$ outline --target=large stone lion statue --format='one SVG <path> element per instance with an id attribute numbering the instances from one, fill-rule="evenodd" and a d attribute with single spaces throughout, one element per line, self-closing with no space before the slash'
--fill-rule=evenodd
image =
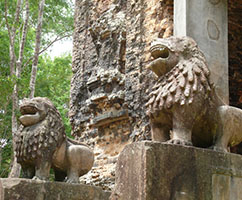
<path id="1" fill-rule="evenodd" d="M 79 181 L 79 177 L 85 174 L 92 168 L 94 160 L 94 153 L 88 146 L 79 142 L 66 137 L 64 126 L 59 112 L 48 98 L 37 97 L 32 99 L 24 99 L 20 107 L 21 116 L 19 119 L 21 123 L 17 133 L 14 138 L 16 143 L 15 154 L 16 152 L 17 162 L 21 164 L 24 178 L 31 178 L 44 180 L 48 180 L 51 166 L 54 170 L 55 176 L 55 180 L 60 181 L 64 181 L 71 183 L 75 183 Z"/>
<path id="2" fill-rule="evenodd" d="M 148 109 L 148 114 L 150 118 L 151 131 L 153 141 L 166 142 L 174 144 L 191 145 L 201 147 L 212 147 L 217 150 L 224 151 L 228 151 L 229 147 L 238 144 L 242 141 L 242 110 L 225 104 L 222 102 L 215 92 L 214 86 L 210 80 L 210 73 L 204 56 L 193 39 L 186 37 L 173 37 L 165 39 L 158 39 L 152 43 L 150 49 L 151 55 L 154 59 L 148 66 L 157 76 L 157 81 L 149 95 L 149 100 L 146 105 Z"/>

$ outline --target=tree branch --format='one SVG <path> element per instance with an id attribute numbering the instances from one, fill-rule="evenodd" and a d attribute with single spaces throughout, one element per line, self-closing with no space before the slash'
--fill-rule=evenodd
<path id="1" fill-rule="evenodd" d="M 16 61 L 16 56 L 14 50 L 15 39 L 16 33 L 16 23 L 17 25 L 19 21 L 20 11 L 22 0 L 18 0 L 17 3 L 17 7 L 16 9 L 14 22 L 15 22 L 12 26 L 12 28 L 11 29 L 8 21 L 7 12 L 8 9 L 7 0 L 5 0 L 5 18 L 8 31 L 10 42 L 9 50 L 10 56 L 10 72 L 11 76 L 14 75 L 16 75 L 15 65 Z"/>
<path id="2" fill-rule="evenodd" d="M 10 32 L 12 33 L 10 35 L 9 33 L 10 41 L 11 42 L 13 47 L 14 47 L 15 38 L 16 34 L 16 24 L 18 24 L 19 20 L 20 12 L 21 4 L 22 0 L 18 0 L 17 2 L 17 6 L 15 14 L 14 25 L 13 23 L 11 31 L 10 28 L 9 23 L 7 23 L 8 25 L 7 24 L 9 31 Z M 7 17 L 7 0 L 5 0 L 5 15 L 6 21 L 8 20 Z"/>
<path id="3" fill-rule="evenodd" d="M 16 29 L 17 25 L 19 22 L 20 11 L 22 0 L 18 0 L 17 3 L 17 7 L 15 13 L 14 23 L 13 23 L 11 28 L 10 29 L 10 25 L 8 22 L 7 9 L 8 11 L 7 2 L 6 0 L 5 1 L 5 18 L 9 35 L 10 43 L 9 49 L 10 63 L 10 72 L 11 76 L 17 75 L 16 74 L 15 66 L 16 64 L 16 57 L 14 49 L 15 45 Z M 12 121 L 11 119 L 12 125 L 12 134 L 13 136 L 16 134 L 18 127 L 17 119 L 16 115 L 16 111 L 18 108 L 18 99 L 17 84 L 15 79 L 14 82 L 14 88 L 12 94 Z M 14 164 L 9 175 L 9 177 L 19 177 L 20 173 L 20 166 L 16 161 L 16 157 L 14 157 L 14 161 L 13 164 Z M 13 150 L 15 147 L 15 142 L 13 142 Z"/>
<path id="4" fill-rule="evenodd" d="M 30 1 L 26 0 L 26 6 L 25 4 L 26 10 L 26 15 L 23 27 L 22 33 L 22 37 L 20 43 L 19 57 L 17 63 L 17 77 L 19 77 L 21 73 L 22 70 L 21 69 L 22 64 L 23 60 L 23 56 L 24 48 L 26 40 L 27 34 L 28 23 L 29 17 L 29 2 Z"/>
<path id="5" fill-rule="evenodd" d="M 8 21 L 7 12 L 8 9 L 7 0 L 5 0 L 5 10 L 4 15 L 7 27 L 8 31 L 8 33 L 10 41 L 10 46 L 12 44 L 11 37 L 12 39 L 10 28 Z"/>
<path id="6" fill-rule="evenodd" d="M 69 34 L 67 35 L 61 36 L 60 38 L 56 37 L 56 39 L 55 39 L 51 42 L 43 49 L 39 52 L 42 53 L 47 50 L 50 46 L 56 42 L 61 40 L 67 37 L 73 36 L 71 35 L 73 34 Z"/>
<path id="7" fill-rule="evenodd" d="M 62 37 L 57 37 L 45 47 L 40 51 L 39 50 L 39 55 L 46 51 L 46 50 L 56 42 L 61 40 L 67 37 L 69 37 L 73 35 L 71 34 L 67 34 L 69 35 L 60 36 Z M 24 65 L 23 68 L 25 68 L 33 58 L 35 56 L 33 56 L 29 58 Z"/>
<path id="8" fill-rule="evenodd" d="M 18 26 L 16 26 L 19 22 L 20 11 L 21 7 L 22 0 L 18 0 L 17 2 L 17 6 L 15 14 L 14 25 L 13 23 L 12 30 L 13 36 L 15 39 L 16 31 L 16 27 Z"/>
<path id="9" fill-rule="evenodd" d="M 45 0 L 41 0 L 39 6 L 38 24 L 37 26 L 36 35 L 35 49 L 33 61 L 32 66 L 31 76 L 30 81 L 30 98 L 32 98 L 34 97 L 35 89 L 35 85 L 36 79 L 37 69 L 39 54 L 41 40 L 41 36 L 42 26 L 43 18 L 44 8 Z"/>

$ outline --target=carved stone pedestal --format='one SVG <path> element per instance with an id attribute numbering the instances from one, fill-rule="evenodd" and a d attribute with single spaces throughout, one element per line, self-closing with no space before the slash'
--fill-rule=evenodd
<path id="1" fill-rule="evenodd" d="M 110 199 L 115 200 L 223 200 L 242 200 L 242 156 L 236 154 L 215 152 L 213 150 L 157 143 L 145 142 L 134 143 L 125 147 L 119 157 L 116 170 L 116 179 L 115 188 Z"/>
<path id="2" fill-rule="evenodd" d="M 105 192 L 101 190 L 101 189 L 97 187 L 79 184 L 70 184 L 58 182 L 49 182 L 37 181 L 29 179 L 21 179 L 14 178 L 10 179 L 0 179 L 0 200 L 107 200 L 111 194 L 109 192 Z"/>

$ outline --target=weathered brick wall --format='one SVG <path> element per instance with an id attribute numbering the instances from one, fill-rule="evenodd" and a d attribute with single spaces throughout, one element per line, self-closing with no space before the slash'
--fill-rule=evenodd
<path id="1" fill-rule="evenodd" d="M 144 105 L 146 101 L 146 92 L 148 92 L 150 82 L 155 78 L 153 74 L 145 68 L 150 55 L 147 50 L 151 41 L 155 38 L 160 37 L 167 37 L 172 34 L 173 18 L 172 9 L 173 0 L 102 0 L 76 0 L 74 41 L 73 54 L 73 74 L 71 86 L 71 92 L 70 111 L 69 115 L 73 130 L 72 134 L 94 147 L 96 159 L 94 168 L 90 174 L 83 178 L 84 181 L 99 185 L 106 189 L 110 188 L 114 179 L 114 164 L 119 153 L 125 145 L 134 141 L 150 138 L 148 119 L 145 113 Z"/>
<path id="2" fill-rule="evenodd" d="M 229 13 L 228 11 L 229 22 L 228 26 L 229 32 L 229 42 L 228 46 L 229 50 L 229 80 L 230 100 L 230 104 L 240 108 L 242 108 L 242 0 L 237 0 L 239 1 L 229 1 Z"/>

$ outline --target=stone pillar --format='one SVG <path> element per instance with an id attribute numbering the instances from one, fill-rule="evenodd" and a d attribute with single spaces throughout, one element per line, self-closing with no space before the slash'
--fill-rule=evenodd
<path id="1" fill-rule="evenodd" d="M 115 187 L 112 193 L 110 200 L 168 200 L 241 200 L 242 196 L 242 173 L 241 169 L 242 163 L 241 155 L 217 152 L 209 149 L 203 149 L 191 147 L 150 142 L 146 141 L 131 144 L 126 146 L 119 156 L 116 168 L 116 178 Z"/>
<path id="2" fill-rule="evenodd" d="M 221 97 L 225 103 L 229 103 L 228 82 L 228 29 L 227 4 L 227 0 L 204 0 L 200 1 L 188 0 L 174 0 L 174 35 L 179 36 L 189 36 L 195 39 L 201 49 L 206 56 L 211 73 L 211 80 L 215 85 L 217 94 Z"/>

